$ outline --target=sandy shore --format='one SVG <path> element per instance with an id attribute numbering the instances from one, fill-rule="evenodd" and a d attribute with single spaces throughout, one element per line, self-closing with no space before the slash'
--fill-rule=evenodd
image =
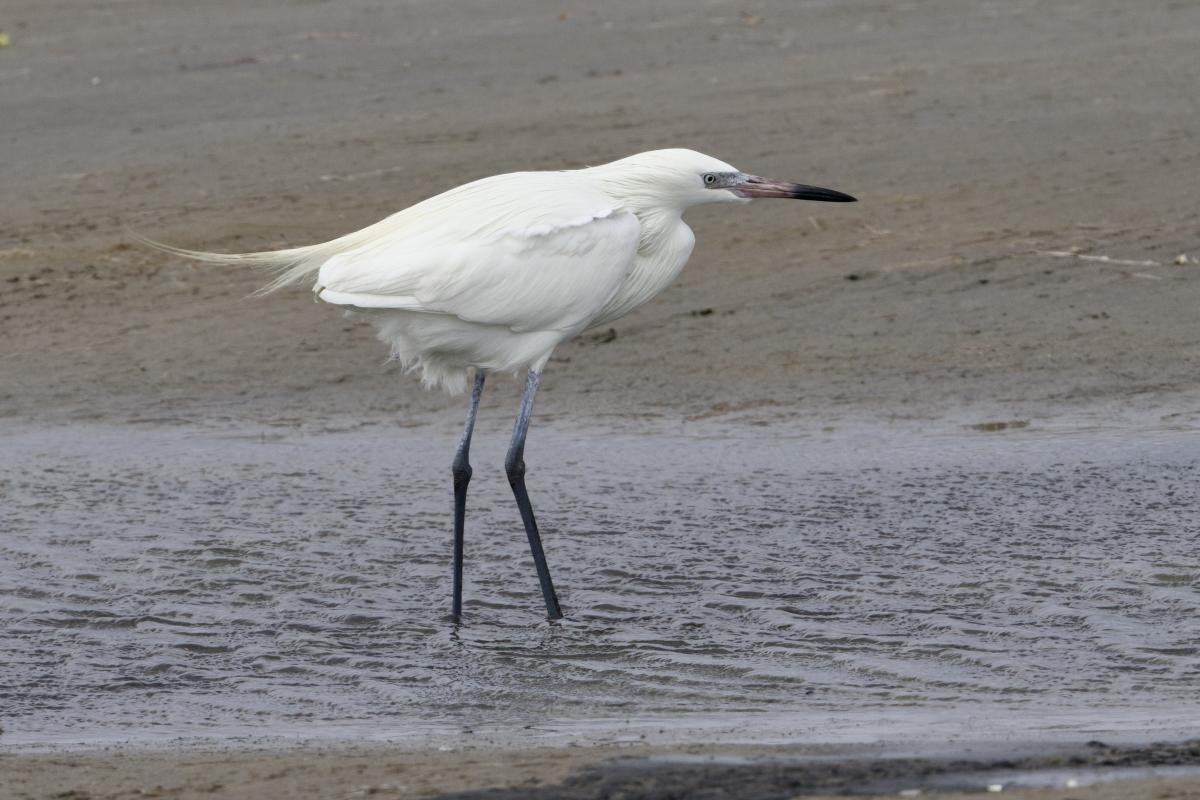
<path id="1" fill-rule="evenodd" d="M 0 50 L 0 162 L 0 416 L 43 423 L 85 419 L 117 423 L 236 419 L 292 426 L 331 417 L 458 416 L 460 401 L 423 393 L 384 361 L 369 329 L 295 291 L 248 301 L 262 276 L 196 266 L 130 247 L 123 225 L 187 247 L 244 251 L 331 238 L 456 183 L 499 171 L 589 164 L 660 146 L 692 146 L 759 173 L 791 177 L 857 194 L 860 204 L 836 208 L 782 203 L 695 212 L 697 254 L 676 288 L 607 333 L 564 346 L 547 373 L 538 413 L 620 426 L 642 417 L 768 425 L 783 419 L 828 426 L 848 417 L 951 419 L 967 424 L 1071 418 L 1116 422 L 1133 413 L 1181 426 L 1200 416 L 1200 212 L 1195 201 L 1200 152 L 1195 85 L 1200 6 L 1169 2 L 1013 3 L 696 3 L 497 4 L 255 3 L 60 2 L 9 0 L 0 19 L 12 45 Z M 0 756 L 0 795 L 7 797 L 419 797 L 488 786 L 544 786 L 634 748 L 512 750 L 501 745 L 468 753 L 377 750 L 102 752 Z M 1154 780 L 1079 790 L 1027 790 L 1006 797 L 1200 798 L 1196 780 Z M 516 406 L 511 384 L 486 396 L 487 408 Z"/>
<path id="2" fill-rule="evenodd" d="M 676 287 L 605 335 L 564 346 L 547 374 L 539 412 L 597 421 L 644 416 L 835 420 L 846 414 L 927 418 L 956 413 L 981 421 L 1143 408 L 1173 416 L 1197 411 L 1200 283 L 1193 45 L 1200 12 L 1188 3 L 984 4 L 757 3 L 750 8 L 621 2 L 598 7 L 431 4 L 381 12 L 370 2 L 171 8 L 144 0 L 86 5 L 17 0 L 5 10 L 13 44 L 0 53 L 5 174 L 0 186 L 0 414 L 45 418 L 242 417 L 280 422 L 332 414 L 399 415 L 461 406 L 398 376 L 367 326 L 348 322 L 300 290 L 249 301 L 262 276 L 189 264 L 130 247 L 122 225 L 186 246 L 239 251 L 325 240 L 466 179 L 500 171 L 588 164 L 658 146 L 690 145 L 762 174 L 781 174 L 855 193 L 856 206 L 764 202 L 751 208 L 701 208 L 690 217 L 699 237 L 695 256 Z M 517 387 L 490 391 L 484 403 L 514 407 Z"/>
<path id="3" fill-rule="evenodd" d="M 1195 744 L 1120 750 L 1095 743 L 1089 747 L 1047 748 L 1041 756 L 1012 755 L 1011 747 L 973 748 L 958 756 L 886 757 L 865 747 L 836 756 L 830 749 L 728 746 L 653 747 L 630 745 L 582 748 L 496 749 L 492 748 L 413 752 L 395 748 L 336 747 L 289 750 L 70 753 L 0 758 L 10 798 L 90 798 L 145 797 L 198 798 L 224 797 L 285 798 L 456 798 L 463 800 L 586 800 L 590 798 L 773 798 L 842 796 L 893 797 L 933 793 L 949 799 L 1002 790 L 1003 796 L 1034 800 L 1088 797 L 1094 800 L 1190 799 L 1200 797 L 1200 777 L 1176 774 L 1182 769 L 1200 770 L 1200 748 Z M 1023 788 L 1018 782 L 1040 775 L 1046 788 Z"/>

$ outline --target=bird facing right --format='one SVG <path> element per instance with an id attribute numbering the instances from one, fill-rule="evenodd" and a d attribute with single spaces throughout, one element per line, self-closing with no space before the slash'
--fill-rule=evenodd
<path id="1" fill-rule="evenodd" d="M 345 307 L 371 321 L 404 368 L 419 371 L 424 384 L 461 392 L 474 375 L 466 424 L 453 461 L 454 527 L 453 619 L 460 619 L 466 492 L 472 474 L 468 451 L 486 373 L 529 371 L 505 466 L 527 534 L 549 618 L 562 616 L 525 486 L 524 447 L 533 404 L 543 370 L 556 346 L 590 328 L 612 322 L 652 299 L 673 281 L 689 259 L 695 239 L 681 215 L 692 206 L 711 203 L 743 203 L 755 198 L 782 198 L 851 203 L 855 198 L 832 190 L 754 176 L 704 154 L 682 148 L 644 152 L 600 166 L 575 170 L 503 174 L 467 183 L 391 215 L 376 224 L 325 243 L 271 252 L 222 254 L 183 250 L 142 239 L 145 243 L 179 255 L 210 262 L 267 267 L 279 272 L 265 292 L 315 277 L 313 289 L 322 301 Z"/>

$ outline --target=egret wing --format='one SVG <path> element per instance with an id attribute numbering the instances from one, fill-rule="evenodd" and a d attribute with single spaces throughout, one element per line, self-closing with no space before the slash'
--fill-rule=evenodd
<path id="1" fill-rule="evenodd" d="M 322 299 L 332 303 L 367 308 L 392 308 L 452 315 L 470 322 L 505 326 L 517 331 L 575 329 L 585 324 L 612 298 L 635 263 L 641 227 L 634 214 L 612 207 L 611 201 L 580 215 L 580 209 L 547 208 L 543 214 L 529 213 L 502 227 L 485 226 L 470 232 L 439 230 L 386 237 L 367 246 L 332 257 L 319 269 L 318 290 Z"/>

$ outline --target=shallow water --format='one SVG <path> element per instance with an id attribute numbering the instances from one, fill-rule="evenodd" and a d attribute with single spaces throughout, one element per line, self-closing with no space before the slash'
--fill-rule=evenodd
<path id="1" fill-rule="evenodd" d="M 1188 430 L 923 432 L 888 425 L 821 432 L 773 427 L 726 429 L 714 424 L 635 434 L 570 429 L 564 421 L 535 426 L 528 445 L 529 485 L 567 619 L 547 623 L 522 528 L 500 468 L 507 420 L 481 419 L 468 511 L 465 625 L 449 625 L 449 461 L 455 437 L 449 424 L 417 428 L 377 425 L 339 431 L 182 425 L 4 428 L 0 486 L 7 501 L 0 551 L 0 745 L 344 732 L 369 737 L 437 729 L 588 725 L 589 721 L 637 719 L 643 727 L 703 718 L 702 728 L 808 731 L 810 736 L 904 736 L 928 722 L 946 735 L 1011 731 L 1034 719 L 1043 731 L 1145 733 L 1200 720 L 1200 547 L 1200 434 Z"/>

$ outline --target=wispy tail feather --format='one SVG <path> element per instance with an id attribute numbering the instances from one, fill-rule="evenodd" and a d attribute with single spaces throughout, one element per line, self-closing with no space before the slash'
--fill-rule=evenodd
<path id="1" fill-rule="evenodd" d="M 218 253 L 186 249 L 155 241 L 127 227 L 128 235 L 141 244 L 160 251 L 201 262 L 259 268 L 275 272 L 276 276 L 272 281 L 255 292 L 256 295 L 266 294 L 292 284 L 298 283 L 319 270 L 324 261 L 342 249 L 344 245 L 338 240 L 309 246 L 269 251 L 242 253 Z"/>

